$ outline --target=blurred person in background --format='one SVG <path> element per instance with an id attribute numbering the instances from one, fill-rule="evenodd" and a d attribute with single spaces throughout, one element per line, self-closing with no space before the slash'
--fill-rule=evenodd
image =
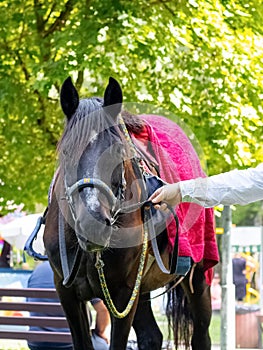
<path id="1" fill-rule="evenodd" d="M 96 316 L 95 329 L 92 330 L 92 340 L 93 346 L 95 350 L 109 350 L 109 339 L 107 334 L 107 329 L 110 324 L 110 317 L 107 309 L 101 299 L 97 298 L 90 301 L 96 311 Z M 48 261 L 39 264 L 32 273 L 28 281 L 28 288 L 55 288 L 54 281 L 53 272 L 50 265 Z M 57 350 L 61 349 L 66 350 L 73 350 L 73 346 L 72 343 L 38 342 L 28 342 L 28 347 L 32 350 Z M 53 332 L 69 332 L 69 328 L 65 328 L 65 329 L 49 327 L 44 330 Z M 40 302 L 44 300 L 44 301 L 48 302 L 49 301 L 54 302 L 54 299 L 44 299 L 28 298 L 28 301 Z M 37 331 L 41 331 L 41 327 L 31 326 L 29 330 Z M 31 315 L 34 316 L 49 316 L 40 313 L 32 312 Z M 55 316 L 61 317 L 65 316 L 63 312 Z"/>

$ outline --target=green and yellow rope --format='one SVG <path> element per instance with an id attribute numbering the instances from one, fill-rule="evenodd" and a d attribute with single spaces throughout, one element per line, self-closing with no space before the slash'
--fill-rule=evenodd
<path id="1" fill-rule="evenodd" d="M 104 264 L 98 251 L 97 256 L 97 260 L 95 266 L 97 268 L 100 282 L 101 286 L 105 299 L 108 309 L 114 317 L 119 318 L 123 318 L 127 316 L 131 310 L 133 306 L 135 300 L 139 292 L 146 256 L 148 245 L 148 233 L 147 228 L 144 233 L 144 238 L 142 250 L 136 279 L 132 294 L 128 303 L 125 309 L 121 312 L 118 311 L 113 303 L 110 293 L 108 289 L 103 269 Z"/>
<path id="2" fill-rule="evenodd" d="M 105 299 L 108 309 L 114 317 L 119 318 L 123 318 L 127 316 L 131 310 L 138 294 L 140 289 L 146 257 L 148 246 L 148 230 L 147 225 L 144 225 L 144 238 L 137 275 L 134 287 L 129 301 L 125 309 L 121 312 L 118 311 L 113 303 L 107 284 L 104 273 L 103 268 L 104 264 L 102 260 L 99 252 L 97 252 L 96 261 L 95 267 L 96 267 L 98 272 L 100 283 Z M 126 140 L 130 147 L 130 152 L 131 150 L 133 156 L 135 156 L 136 152 L 128 131 L 124 122 L 123 118 L 119 115 L 119 123 L 121 127 L 124 134 Z"/>

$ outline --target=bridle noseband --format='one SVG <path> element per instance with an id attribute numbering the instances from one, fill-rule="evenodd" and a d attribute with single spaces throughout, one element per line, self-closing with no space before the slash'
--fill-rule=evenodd
<path id="1" fill-rule="evenodd" d="M 67 186 L 66 181 L 65 184 L 65 192 L 66 198 L 70 208 L 73 217 L 76 221 L 75 206 L 73 196 L 78 192 L 85 188 L 95 188 L 102 192 L 106 197 L 108 201 L 111 212 L 114 212 L 118 201 L 117 197 L 114 194 L 110 188 L 106 183 L 99 179 L 91 178 L 84 178 L 79 180 L 71 186 Z"/>
<path id="2" fill-rule="evenodd" d="M 111 214 L 110 225 L 113 226 L 117 219 L 120 214 L 127 214 L 135 211 L 140 208 L 141 208 L 147 204 L 147 200 L 128 205 L 123 207 L 121 199 L 115 196 L 113 192 L 110 188 L 106 183 L 99 179 L 93 178 L 84 178 L 77 181 L 77 182 L 70 186 L 65 185 L 65 195 L 71 211 L 72 216 L 76 221 L 75 206 L 73 196 L 78 192 L 85 188 L 90 188 L 97 189 L 104 194 L 108 202 Z"/>

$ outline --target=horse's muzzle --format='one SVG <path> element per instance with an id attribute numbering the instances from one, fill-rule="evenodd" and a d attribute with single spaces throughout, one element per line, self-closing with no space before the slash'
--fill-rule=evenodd
<path id="1" fill-rule="evenodd" d="M 81 226 L 79 221 L 78 220 L 75 224 L 75 230 L 78 241 L 81 248 L 85 251 L 90 251 L 88 252 L 96 251 L 100 251 L 104 249 L 108 248 L 111 236 L 112 231 L 112 227 L 108 226 L 104 226 L 104 230 L 97 230 L 93 232 L 91 232 L 87 227 L 86 230 L 81 229 Z"/>
<path id="2" fill-rule="evenodd" d="M 107 247 L 100 245 L 96 244 L 92 242 L 87 241 L 85 244 L 83 244 L 80 242 L 79 241 L 80 246 L 84 251 L 91 252 L 96 252 L 104 250 Z"/>
<path id="3" fill-rule="evenodd" d="M 101 251 L 105 249 L 109 246 L 109 244 L 108 242 L 104 242 L 104 245 L 100 244 L 87 240 L 82 236 L 79 234 L 77 234 L 77 238 L 80 246 L 84 251 L 90 252 L 94 252 Z M 108 240 L 109 242 L 109 239 Z"/>

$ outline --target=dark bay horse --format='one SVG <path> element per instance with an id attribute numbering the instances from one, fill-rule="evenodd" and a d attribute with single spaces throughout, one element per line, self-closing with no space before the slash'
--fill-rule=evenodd
<path id="1" fill-rule="evenodd" d="M 155 320 L 151 307 L 150 296 L 151 291 L 174 282 L 177 277 L 173 274 L 166 274 L 161 271 L 152 257 L 152 247 L 145 228 L 143 211 L 138 203 L 143 203 L 147 198 L 142 172 L 136 153 L 129 139 L 127 129 L 137 133 L 143 124 L 139 117 L 128 115 L 124 116 L 124 122 L 119 120 L 122 104 L 122 91 L 117 81 L 111 77 L 103 98 L 80 99 L 70 77 L 64 83 L 61 90 L 61 105 L 66 118 L 65 131 L 58 145 L 59 161 L 59 168 L 53 184 L 52 195 L 46 219 L 44 242 L 48 257 L 54 272 L 56 288 L 68 321 L 72 335 L 75 350 L 93 350 L 85 302 L 95 297 L 103 299 L 111 314 L 111 335 L 110 350 L 125 350 L 131 326 L 135 329 L 139 350 L 160 350 L 162 346 L 162 335 Z M 210 289 L 205 280 L 203 265 L 200 261 L 181 282 L 190 312 L 192 327 L 191 347 L 195 350 L 208 350 L 212 348 L 208 331 L 211 315 Z M 165 265 L 169 265 L 170 254 L 167 248 L 167 236 L 165 230 L 158 237 L 158 245 L 161 257 Z M 189 340 L 185 339 L 185 346 L 189 348 Z M 130 208 L 127 212 L 121 208 Z M 194 293 L 190 290 L 193 285 Z"/>

